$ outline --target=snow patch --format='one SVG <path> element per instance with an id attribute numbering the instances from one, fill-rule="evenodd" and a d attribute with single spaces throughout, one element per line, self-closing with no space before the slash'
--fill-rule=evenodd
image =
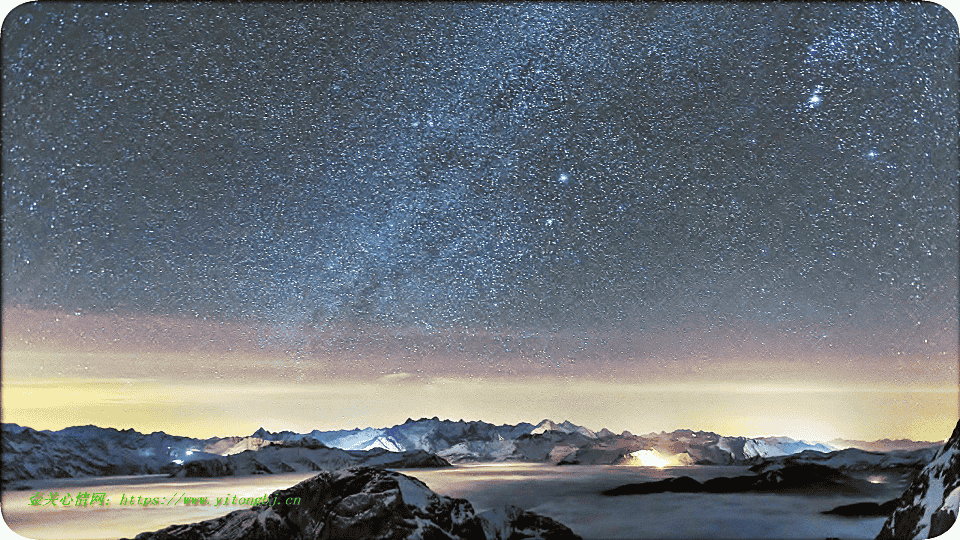
<path id="1" fill-rule="evenodd" d="M 398 483 L 403 501 L 408 505 L 417 506 L 425 511 L 437 498 L 435 494 L 425 485 L 418 481 L 409 477 L 397 474 L 394 477 Z"/>
<path id="2" fill-rule="evenodd" d="M 958 509 L 960 509 L 960 486 L 951 491 L 949 495 L 945 498 L 944 502 L 940 509 L 941 510 L 947 510 L 955 512 L 953 513 L 958 513 Z"/>

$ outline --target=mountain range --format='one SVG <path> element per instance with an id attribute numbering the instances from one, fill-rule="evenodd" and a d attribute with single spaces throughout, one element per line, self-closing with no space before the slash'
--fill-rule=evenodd
<path id="1" fill-rule="evenodd" d="M 826 443 L 801 441 L 786 437 L 726 437 L 712 432 L 685 430 L 635 435 L 627 431 L 617 434 L 607 429 L 596 431 L 566 421 L 559 423 L 546 419 L 537 424 L 495 425 L 480 421 L 441 420 L 436 417 L 408 421 L 392 427 L 331 431 L 314 431 L 303 434 L 288 432 L 272 433 L 261 428 L 251 436 L 268 441 L 298 440 L 309 437 L 329 446 L 350 450 L 381 448 L 393 451 L 422 450 L 433 453 L 453 463 L 516 461 L 550 462 L 560 464 L 641 464 L 635 457 L 639 452 L 655 453 L 668 464 L 727 464 L 750 463 L 752 459 L 792 455 L 807 450 L 826 453 L 841 449 Z M 891 441 L 886 440 L 870 442 L 844 440 L 844 448 L 861 448 L 874 451 L 878 448 L 915 450 L 940 446 L 937 442 Z"/>
<path id="2" fill-rule="evenodd" d="M 491 462 L 542 462 L 563 465 L 626 465 L 753 464 L 809 454 L 811 460 L 858 461 L 866 467 L 885 466 L 881 462 L 919 468 L 940 444 L 909 441 L 878 441 L 868 444 L 871 448 L 892 444 L 914 449 L 872 456 L 854 448 L 839 451 L 826 443 L 799 441 L 786 437 L 729 437 L 710 432 L 686 430 L 635 435 L 627 431 L 618 434 L 606 429 L 594 431 L 567 421 L 495 425 L 481 421 L 441 420 L 436 417 L 408 421 L 391 427 L 297 433 L 289 431 L 271 432 L 262 427 L 247 437 L 215 437 L 203 439 L 91 426 L 76 426 L 57 431 L 40 431 L 14 424 L 2 424 L 3 466 L 2 473 L 4 482 L 41 478 L 143 474 L 168 474 L 182 476 L 210 476 L 329 470 L 349 466 L 368 465 L 398 467 L 446 466 L 452 463 Z"/>
<path id="3" fill-rule="evenodd" d="M 686 430 L 635 435 L 629 432 L 594 431 L 567 421 L 495 425 L 480 421 L 450 421 L 434 417 L 412 420 L 387 428 L 274 433 L 261 428 L 246 437 L 214 437 L 206 439 L 80 425 L 57 431 L 37 430 L 14 424 L 2 424 L 2 470 L 5 486 L 23 490 L 28 479 L 150 474 L 190 477 L 321 471 L 321 475 L 281 493 L 309 498 L 312 503 L 302 508 L 282 510 L 270 505 L 241 510 L 213 520 L 137 535 L 138 540 L 201 538 L 220 533 L 225 538 L 337 537 L 341 534 L 368 533 L 398 538 L 416 534 L 446 538 L 483 538 L 489 540 L 520 538 L 577 538 L 568 528 L 549 519 L 512 507 L 477 515 L 466 501 L 438 496 L 417 480 L 384 469 L 446 467 L 453 463 L 508 461 L 552 463 L 559 466 L 581 464 L 661 466 L 672 465 L 749 465 L 754 475 L 708 480 L 702 483 L 686 477 L 622 486 L 605 494 L 621 495 L 669 492 L 725 493 L 794 490 L 870 492 L 866 474 L 904 473 L 914 481 L 899 499 L 880 504 L 873 502 L 842 506 L 828 512 L 843 515 L 882 515 L 895 507 L 876 540 L 921 539 L 947 531 L 956 520 L 960 498 L 960 424 L 946 443 L 900 440 L 807 442 L 785 437 L 729 437 L 710 432 Z"/>
<path id="4" fill-rule="evenodd" d="M 549 518 L 509 506 L 477 514 L 468 501 L 437 495 L 420 481 L 393 471 L 362 467 L 324 473 L 267 497 L 266 503 L 199 523 L 171 526 L 159 531 L 139 534 L 135 540 L 183 540 L 203 538 L 221 538 L 233 540 L 270 540 L 284 538 L 429 538 L 501 540 L 521 539 L 562 540 L 579 538 L 569 528 Z M 685 476 L 636 484 L 626 484 L 603 492 L 607 497 L 664 493 L 811 492 L 819 496 L 825 493 L 870 493 L 871 484 L 846 473 L 872 468 L 916 467 L 918 460 L 933 455 L 900 498 L 880 504 L 873 502 L 841 506 L 824 513 L 851 516 L 880 516 L 893 510 L 876 540 L 917 540 L 939 536 L 955 524 L 960 503 L 960 422 L 951 436 L 940 449 L 923 448 L 882 453 L 850 448 L 826 453 L 807 449 L 787 456 L 752 456 L 760 462 L 751 469 L 755 476 L 719 477 L 700 482 Z M 652 434 L 644 438 L 660 441 L 670 438 L 685 444 L 691 439 L 710 440 L 702 432 L 677 434 Z M 574 439 L 590 437 L 579 431 L 546 430 L 541 433 L 521 435 L 518 440 L 567 435 Z M 320 444 L 310 440 L 293 444 L 284 441 L 260 449 L 309 448 Z M 596 439 L 612 439 L 617 436 L 606 432 Z"/>
<path id="5" fill-rule="evenodd" d="M 40 431 L 14 424 L 2 424 L 2 479 L 5 484 L 32 479 L 158 474 L 174 476 L 204 477 L 330 470 L 361 465 L 396 468 L 450 467 L 448 462 L 431 453 L 420 450 L 394 452 L 380 448 L 365 450 L 346 450 L 328 447 L 309 437 L 269 440 L 256 437 L 199 439 L 167 435 L 162 432 L 143 434 L 130 429 L 122 430 L 92 426 L 71 427 L 58 431 Z"/>

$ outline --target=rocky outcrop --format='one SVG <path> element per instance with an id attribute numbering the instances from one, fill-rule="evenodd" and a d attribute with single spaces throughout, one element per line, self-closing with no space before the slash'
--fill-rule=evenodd
<path id="1" fill-rule="evenodd" d="M 956 520 L 960 501 L 960 423 L 959 421 L 952 435 L 928 465 L 924 468 L 900 498 L 896 508 L 887 520 L 876 540 L 917 540 L 935 537 L 949 530 Z"/>
<path id="2" fill-rule="evenodd" d="M 324 473 L 287 489 L 273 492 L 264 504 L 236 511 L 219 518 L 187 525 L 175 525 L 161 530 L 138 534 L 135 540 L 197 540 L 214 538 L 222 540 L 325 540 L 352 538 L 396 540 L 417 538 L 427 540 L 518 540 L 522 539 L 561 540 L 580 539 L 570 529 L 551 519 L 513 507 L 477 514 L 467 500 L 439 496 L 418 480 L 395 472 L 371 468 L 354 468 L 333 473 Z"/>

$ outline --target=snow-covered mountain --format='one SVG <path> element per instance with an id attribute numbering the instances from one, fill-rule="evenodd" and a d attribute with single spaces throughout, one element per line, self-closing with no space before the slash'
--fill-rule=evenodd
<path id="1" fill-rule="evenodd" d="M 215 456 L 201 450 L 217 439 L 204 440 L 168 435 L 162 432 L 143 434 L 130 429 L 122 430 L 92 426 L 76 426 L 57 431 L 40 431 L 14 424 L 2 424 L 2 477 L 4 482 L 38 478 L 56 478 L 169 473 L 178 461 L 182 463 Z"/>
<path id="2" fill-rule="evenodd" d="M 251 436 L 274 441 L 293 441 L 312 438 L 328 446 L 350 450 L 381 448 L 400 452 L 418 449 L 433 452 L 452 463 L 516 461 L 542 461 L 564 464 L 637 464 L 637 452 L 654 451 L 670 465 L 702 463 L 723 464 L 757 463 L 761 459 L 795 455 L 805 451 L 827 454 L 843 448 L 889 448 L 883 452 L 893 451 L 894 461 L 903 456 L 901 450 L 908 451 L 940 447 L 935 443 L 885 439 L 871 442 L 836 439 L 845 446 L 837 447 L 827 443 L 798 440 L 787 437 L 731 437 L 703 431 L 679 430 L 637 436 L 625 431 L 619 435 L 605 428 L 596 432 L 568 421 L 560 423 L 545 419 L 538 424 L 494 425 L 479 421 L 451 421 L 434 418 L 408 419 L 405 423 L 386 428 L 370 428 L 299 434 L 291 432 L 271 433 L 261 429 Z"/>
<path id="3" fill-rule="evenodd" d="M 261 428 L 251 436 L 273 441 L 297 441 L 308 437 L 328 446 L 348 450 L 361 450 L 375 448 L 381 448 L 393 451 L 403 451 L 422 450 L 433 453 L 438 453 L 465 442 L 477 443 L 488 442 L 498 446 L 501 441 L 515 439 L 532 431 L 536 427 L 528 423 L 522 423 L 515 425 L 495 425 L 480 421 L 458 421 L 444 420 L 435 417 L 416 420 L 409 419 L 402 424 L 386 428 L 370 428 L 324 432 L 316 430 L 305 434 L 299 434 L 287 431 L 276 433 L 269 432 Z M 478 455 L 483 455 L 482 449 L 478 449 Z"/>
<path id="4" fill-rule="evenodd" d="M 302 434 L 287 431 L 272 433 L 261 427 L 251 436 L 271 441 L 298 441 L 306 438 L 315 440 L 328 446 L 349 450 L 365 450 L 375 448 L 381 448 L 392 451 L 405 451 L 400 445 L 389 436 L 385 435 L 386 429 L 365 428 L 361 429 L 325 431 L 314 430 L 308 433 Z"/>
<path id="5" fill-rule="evenodd" d="M 526 457 L 519 451 L 515 440 L 504 439 L 495 441 L 463 441 L 437 453 L 437 455 L 453 463 L 497 462 L 514 461 L 527 461 Z"/>
<path id="6" fill-rule="evenodd" d="M 216 476 L 286 472 L 307 472 L 362 465 L 402 468 L 450 466 L 448 462 L 424 451 L 395 452 L 378 448 L 348 451 L 328 448 L 309 436 L 295 436 L 292 441 L 266 439 L 262 437 L 237 437 L 202 439 L 173 436 L 160 432 L 143 434 L 130 429 L 122 430 L 92 426 L 71 427 L 58 431 L 39 431 L 14 424 L 2 424 L 2 476 L 4 483 L 33 479 L 151 474 L 173 474 L 183 476 Z M 264 430 L 258 430 L 261 435 L 269 434 Z"/>
<path id="7" fill-rule="evenodd" d="M 548 431 L 557 431 L 565 433 L 579 433 L 589 438 L 598 438 L 597 434 L 587 428 L 573 424 L 566 420 L 559 425 L 548 419 L 543 419 L 534 429 L 529 432 L 531 434 L 542 434 Z"/>
<path id="8" fill-rule="evenodd" d="M 481 421 L 441 420 L 436 417 L 408 421 L 391 427 L 297 433 L 291 431 L 271 432 L 262 427 L 249 436 L 201 439 L 88 426 L 71 427 L 56 432 L 35 430 L 13 424 L 3 424 L 3 477 L 4 481 L 57 477 L 166 473 L 209 475 L 234 474 L 288 470 L 325 470 L 331 467 L 327 460 L 332 450 L 394 452 L 393 459 L 402 464 L 400 454 L 418 451 L 434 454 L 451 463 L 520 461 L 565 464 L 649 465 L 730 464 L 754 464 L 813 452 L 807 461 L 850 469 L 855 465 L 841 463 L 851 459 L 866 468 L 915 467 L 935 450 L 903 450 L 872 456 L 855 449 L 822 460 L 837 449 L 823 443 L 799 441 L 786 437 L 727 437 L 711 432 L 684 430 L 636 435 L 626 431 L 618 435 L 606 429 L 596 432 L 568 421 L 557 423 L 547 419 L 536 425 L 527 423 L 496 425 Z M 291 446 L 302 448 L 324 446 L 325 455 L 304 458 L 300 465 L 286 457 Z M 252 452 L 263 454 L 257 458 L 219 459 Z M 910 448 L 910 441 L 877 441 L 877 445 L 894 444 Z M 355 457 L 341 459 L 344 467 L 363 464 Z M 205 460 L 204 465 L 187 465 L 196 460 Z"/>
<path id="9" fill-rule="evenodd" d="M 956 521 L 960 504 L 960 423 L 959 421 L 950 438 L 902 495 L 893 514 L 888 518 L 876 540 L 917 540 L 936 537 L 950 529 Z"/>
<path id="10" fill-rule="evenodd" d="M 718 464 L 744 463 L 753 458 L 790 455 L 806 450 L 829 452 L 836 449 L 822 443 L 810 443 L 785 437 L 746 438 L 742 437 L 725 437 L 709 432 L 680 430 L 636 436 L 627 432 L 617 435 L 606 429 L 596 432 L 568 421 L 558 423 L 546 419 L 537 424 L 495 425 L 480 421 L 451 421 L 434 418 L 408 419 L 405 423 L 387 428 L 370 428 L 300 434 L 290 432 L 270 433 L 261 428 L 251 436 L 273 441 L 294 441 L 311 438 L 330 446 L 347 450 L 381 448 L 397 451 L 423 450 L 435 453 L 453 463 L 513 461 L 543 461 L 565 464 L 634 464 L 629 455 L 643 450 L 655 450 L 671 464 L 713 463 Z"/>
<path id="11" fill-rule="evenodd" d="M 553 520 L 512 506 L 477 514 L 468 501 L 438 495 L 419 480 L 394 472 L 364 467 L 322 474 L 287 489 L 274 492 L 260 505 L 232 512 L 219 518 L 188 525 L 174 525 L 158 531 L 138 534 L 135 540 L 165 540 L 209 538 L 224 540 L 327 540 L 346 538 L 429 538 L 455 540 L 513 540 L 523 538 L 533 540 L 574 540 L 580 538 L 568 528 Z M 296 500 L 296 504 L 286 502 Z"/>
<path id="12" fill-rule="evenodd" d="M 819 452 L 830 452 L 837 449 L 823 443 L 811 443 L 804 441 L 798 441 L 788 437 L 767 437 L 755 438 L 733 437 L 722 437 L 718 443 L 719 447 L 728 451 L 735 460 L 747 460 L 753 458 L 761 458 L 792 455 L 807 450 L 813 450 Z"/>
<path id="13" fill-rule="evenodd" d="M 822 443 L 809 443 L 805 441 L 797 441 L 788 437 L 767 437 L 747 440 L 743 447 L 744 458 L 783 456 L 795 454 L 807 450 L 813 450 L 819 452 L 829 452 L 836 449 Z"/>

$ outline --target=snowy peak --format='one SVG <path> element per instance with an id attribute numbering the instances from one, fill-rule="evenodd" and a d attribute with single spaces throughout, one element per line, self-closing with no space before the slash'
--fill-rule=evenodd
<path id="1" fill-rule="evenodd" d="M 812 450 L 826 453 L 836 449 L 822 443 L 808 443 L 804 441 L 797 441 L 788 437 L 766 437 L 746 440 L 743 447 L 743 453 L 745 458 L 784 456 L 795 454 L 807 450 Z"/>
<path id="2" fill-rule="evenodd" d="M 547 431 L 561 431 L 558 425 L 552 421 L 548 419 L 543 419 L 531 432 L 531 434 L 541 434 Z"/>
<path id="3" fill-rule="evenodd" d="M 570 434 L 575 433 L 579 433 L 589 438 L 597 438 L 597 435 L 592 431 L 584 427 L 576 425 L 566 420 L 559 425 L 548 419 L 545 419 L 528 433 L 533 434 L 542 434 L 548 431 L 557 431 Z"/>
<path id="4" fill-rule="evenodd" d="M 207 453 L 225 456 L 236 454 L 249 450 L 258 450 L 264 447 L 275 443 L 275 442 L 256 437 L 245 437 L 241 438 L 235 437 L 229 437 L 205 446 L 202 450 Z"/>
<path id="5" fill-rule="evenodd" d="M 402 452 L 403 450 L 399 444 L 394 439 L 387 437 L 378 436 L 360 445 L 359 450 L 370 450 L 376 448 L 380 448 L 394 452 Z"/>
<path id="6" fill-rule="evenodd" d="M 264 440 L 268 440 L 272 437 L 272 433 L 271 433 L 261 426 L 261 427 L 254 432 L 250 437 L 253 438 L 258 438 Z"/>

